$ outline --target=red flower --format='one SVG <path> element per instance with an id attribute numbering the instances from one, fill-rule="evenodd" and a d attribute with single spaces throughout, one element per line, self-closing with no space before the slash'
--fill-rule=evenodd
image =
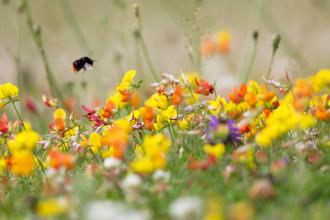
<path id="1" fill-rule="evenodd" d="M 25 106 L 30 112 L 34 113 L 38 112 L 38 111 L 37 107 L 35 103 L 31 98 L 27 98 L 25 102 Z"/>
<path id="2" fill-rule="evenodd" d="M 195 91 L 196 93 L 201 94 L 207 96 L 210 94 L 212 94 L 214 91 L 214 87 L 207 82 L 208 81 L 201 79 L 202 80 L 198 80 L 197 78 L 195 78 L 195 82 L 198 87 Z"/>
<path id="3" fill-rule="evenodd" d="M 0 121 L 0 132 L 3 133 L 7 133 L 8 131 L 8 125 L 7 114 L 5 113 L 3 113 Z"/>
<path id="4" fill-rule="evenodd" d="M 102 125 L 103 123 L 103 122 L 97 115 L 95 110 L 89 108 L 84 105 L 81 106 L 83 110 L 87 112 L 88 113 L 84 116 L 86 117 L 90 120 L 88 121 L 93 121 L 94 123 L 93 127 L 96 128 Z"/>

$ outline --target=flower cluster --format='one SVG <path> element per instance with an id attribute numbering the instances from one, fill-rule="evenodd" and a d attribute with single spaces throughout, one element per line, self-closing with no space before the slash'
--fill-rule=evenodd
<path id="1" fill-rule="evenodd" d="M 287 166 L 299 166 L 290 158 L 303 157 L 309 164 L 321 166 L 328 160 L 322 158 L 326 155 L 320 146 L 329 146 L 330 92 L 330 70 L 322 70 L 309 78 L 296 80 L 295 83 L 265 80 L 265 84 L 250 81 L 233 88 L 228 94 L 219 94 L 212 83 L 195 73 L 181 73 L 178 77 L 163 72 L 160 82 L 153 82 L 144 100 L 139 89 L 141 84 L 134 81 L 136 70 L 130 70 L 124 75 L 122 80 L 102 105 L 94 108 L 88 107 L 82 103 L 81 109 L 84 117 L 57 102 L 56 99 L 43 96 L 42 100 L 51 115 L 48 134 L 41 135 L 32 129 L 29 123 L 23 120 L 15 104 L 19 100 L 17 87 L 9 83 L 0 86 L 0 99 L 2 106 L 12 102 L 18 120 L 13 119 L 10 112 L 2 113 L 0 121 L 0 175 L 4 186 L 19 188 L 20 184 L 31 184 L 39 188 L 31 211 L 42 217 L 85 215 L 98 215 L 102 219 L 105 207 L 116 214 L 122 215 L 124 219 L 132 219 L 128 215 L 139 216 L 143 219 L 165 215 L 178 219 L 222 219 L 226 217 L 233 219 L 252 219 L 254 215 L 254 201 L 273 199 L 277 196 L 277 185 L 286 180 Z M 230 197 L 244 198 L 238 202 L 225 204 L 221 199 L 208 197 L 204 200 L 197 196 L 185 196 L 185 193 L 199 185 L 225 194 L 234 182 L 238 186 L 236 190 L 245 189 L 244 197 L 238 194 L 226 195 Z M 219 51 L 228 53 L 230 37 L 223 32 L 219 38 Z M 165 212 L 155 202 L 164 199 L 169 212 Z M 130 204 L 127 213 L 123 210 L 124 204 Z M 91 200 L 87 197 L 98 199 L 104 202 Z M 247 178 L 246 184 L 238 183 Z M 116 200 L 113 204 L 106 199 Z M 80 203 L 86 200 L 86 204 Z"/>

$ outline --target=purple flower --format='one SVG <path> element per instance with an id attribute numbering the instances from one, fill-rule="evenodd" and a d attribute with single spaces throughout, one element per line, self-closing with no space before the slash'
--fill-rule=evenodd
<path id="1" fill-rule="evenodd" d="M 209 125 L 211 131 L 215 131 L 217 128 L 219 124 L 218 120 L 215 116 L 211 116 L 210 118 Z"/>
<path id="2" fill-rule="evenodd" d="M 240 139 L 240 132 L 238 128 L 236 127 L 235 122 L 234 120 L 229 120 L 227 123 L 227 125 L 230 131 L 230 135 L 231 141 L 236 142 L 238 142 Z"/>

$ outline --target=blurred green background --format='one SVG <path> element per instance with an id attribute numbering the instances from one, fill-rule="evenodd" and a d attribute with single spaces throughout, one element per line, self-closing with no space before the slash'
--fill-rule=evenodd
<path id="1" fill-rule="evenodd" d="M 259 30 L 259 38 L 255 60 L 250 77 L 262 81 L 261 76 L 265 75 L 270 61 L 271 53 L 272 35 L 277 32 L 281 34 L 283 40 L 276 56 L 272 75 L 278 79 L 283 78 L 286 71 L 293 77 L 311 74 L 320 68 L 328 67 L 330 63 L 330 1 L 326 0 L 181 0 L 92 0 L 29 0 L 34 22 L 41 27 L 43 41 L 46 53 L 58 83 L 61 87 L 65 85 L 78 87 L 81 82 L 87 82 L 88 91 L 75 90 L 89 102 L 91 97 L 105 98 L 108 92 L 121 78 L 123 73 L 130 69 L 137 69 L 139 78 L 149 82 L 153 80 L 141 50 L 133 35 L 136 24 L 132 6 L 135 3 L 139 5 L 142 19 L 142 31 L 152 61 L 157 72 L 179 73 L 181 71 L 198 71 L 196 64 L 189 59 L 189 41 L 208 34 L 214 34 L 221 30 L 228 30 L 232 36 L 230 54 L 216 56 L 210 59 L 203 59 L 202 66 L 203 75 L 210 81 L 217 81 L 217 87 L 227 89 L 231 86 L 239 83 L 243 66 L 251 44 L 251 33 L 255 30 Z M 26 16 L 19 12 L 20 0 L 2 0 L 0 7 L 0 82 L 16 81 L 18 76 L 24 78 L 23 82 L 37 94 L 47 93 L 48 87 L 42 61 L 26 24 Z M 76 75 L 71 74 L 71 64 L 75 59 L 86 55 L 96 60 L 94 70 Z"/>

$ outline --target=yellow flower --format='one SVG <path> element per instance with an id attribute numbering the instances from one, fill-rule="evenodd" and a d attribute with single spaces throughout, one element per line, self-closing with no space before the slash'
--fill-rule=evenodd
<path id="1" fill-rule="evenodd" d="M 121 82 L 116 88 L 116 93 L 108 98 L 108 100 L 114 102 L 118 108 L 121 108 L 125 106 L 128 102 L 122 100 L 125 100 L 124 94 L 123 96 L 122 92 L 131 90 L 131 86 L 133 83 L 136 72 L 135 70 L 131 70 L 127 72 L 126 72 Z"/>
<path id="2" fill-rule="evenodd" d="M 130 89 L 131 86 L 134 80 L 134 78 L 136 74 L 136 70 L 131 70 L 127 72 L 126 72 L 121 82 L 117 87 L 116 90 L 118 91 L 122 91 Z"/>
<path id="3" fill-rule="evenodd" d="M 54 199 L 50 199 L 43 201 L 39 202 L 36 207 L 37 214 L 42 217 L 51 217 L 56 216 L 62 214 L 67 211 L 68 207 L 67 208 L 67 203 L 63 200 L 62 199 L 58 199 L 52 198 Z"/>
<path id="4" fill-rule="evenodd" d="M 261 93 L 261 89 L 259 85 L 256 81 L 252 80 L 250 81 L 249 82 L 247 90 L 249 92 L 253 92 L 251 93 L 257 94 Z"/>
<path id="5" fill-rule="evenodd" d="M 38 133 L 32 130 L 26 130 L 28 131 L 23 131 L 17 134 L 13 140 L 8 141 L 8 146 L 11 151 L 24 150 L 30 150 L 30 151 L 34 149 L 36 145 L 41 139 L 41 138 Z"/>
<path id="6" fill-rule="evenodd" d="M 222 31 L 218 32 L 218 37 L 217 41 L 218 45 L 218 51 L 221 53 L 228 53 L 230 48 L 229 49 L 229 45 L 231 40 L 231 34 L 227 31 Z"/>
<path id="7" fill-rule="evenodd" d="M 223 209 L 223 205 L 221 200 L 220 199 L 211 197 L 212 198 L 209 198 L 206 204 L 206 209 L 205 214 L 203 218 L 203 220 L 223 220 L 224 218 Z"/>
<path id="8" fill-rule="evenodd" d="M 208 103 L 208 108 L 212 115 L 216 115 L 220 112 L 221 108 L 224 104 L 225 102 L 224 98 L 222 98 L 219 96 L 217 96 L 216 100 L 209 100 Z"/>
<path id="9" fill-rule="evenodd" d="M 264 146 L 268 146 L 277 138 L 291 130 L 296 129 L 304 129 L 308 128 L 312 126 L 316 123 L 316 119 L 312 116 L 305 113 L 297 112 L 292 105 L 288 104 L 282 104 L 266 119 L 266 126 L 256 137 L 256 141 L 258 145 Z"/>
<path id="10" fill-rule="evenodd" d="M 187 119 L 184 118 L 178 121 L 178 127 L 182 130 L 188 130 L 189 126 L 188 121 L 187 123 Z"/>
<path id="11" fill-rule="evenodd" d="M 115 126 L 128 133 L 131 131 L 131 126 L 129 121 L 125 119 L 119 119 L 114 122 L 114 126 Z"/>
<path id="12" fill-rule="evenodd" d="M 310 79 L 312 83 L 313 88 L 316 92 L 320 92 L 321 91 L 325 88 L 328 88 L 329 91 L 330 85 L 330 69 L 321 69 L 319 72 L 314 75 L 315 76 L 310 77 Z"/>
<path id="13" fill-rule="evenodd" d="M 5 83 L 7 84 L 0 85 L 0 100 L 6 99 L 10 99 L 12 100 L 17 99 L 19 94 L 19 90 L 17 86 L 16 86 L 11 83 Z"/>
<path id="14" fill-rule="evenodd" d="M 102 145 L 102 136 L 94 132 L 90 134 L 89 139 L 89 143 L 91 146 L 91 150 L 94 152 L 92 153 L 97 153 L 99 149 Z"/>
<path id="15" fill-rule="evenodd" d="M 18 175 L 22 175 L 25 176 L 30 175 L 35 168 L 36 166 L 35 159 L 31 151 L 25 150 L 22 150 L 18 151 L 14 151 L 11 158 L 12 158 L 11 161 L 12 165 L 11 166 L 11 170 L 14 174 Z"/>
<path id="16" fill-rule="evenodd" d="M 140 157 L 136 159 L 130 164 L 130 166 L 134 172 L 145 174 L 148 174 L 154 171 L 155 169 L 154 163 L 150 157 Z"/>
<path id="17" fill-rule="evenodd" d="M 158 135 L 149 136 L 147 136 L 144 138 L 144 142 L 143 147 L 144 145 L 145 154 L 153 156 L 155 154 L 160 151 L 163 152 L 167 152 L 170 146 L 170 142 L 165 136 L 161 134 L 157 134 Z"/>
<path id="18" fill-rule="evenodd" d="M 189 105 L 195 104 L 199 99 L 200 95 L 192 91 L 197 86 L 195 80 L 200 78 L 199 77 L 198 74 L 194 72 L 190 72 L 192 73 L 188 73 L 182 74 L 182 76 L 180 79 L 184 85 L 187 85 L 184 88 L 184 94 L 187 94 L 187 97 L 184 98 L 185 102 Z"/>
<path id="19" fill-rule="evenodd" d="M 3 171 L 6 167 L 6 161 L 2 158 L 0 158 L 0 177 L 3 173 Z"/>
<path id="20" fill-rule="evenodd" d="M 203 147 L 204 152 L 208 154 L 213 156 L 218 159 L 222 157 L 225 151 L 225 147 L 224 144 L 220 143 L 218 144 L 217 144 L 213 146 L 208 144 Z"/>
<path id="21" fill-rule="evenodd" d="M 148 106 L 154 108 L 166 109 L 170 104 L 170 103 L 167 98 L 165 94 L 154 93 L 150 98 L 148 98 L 145 102 L 145 106 Z"/>
<path id="22" fill-rule="evenodd" d="M 137 157 L 131 162 L 130 166 L 132 170 L 138 173 L 148 174 L 151 173 L 157 169 L 163 169 L 166 165 L 166 154 L 170 146 L 170 141 L 163 135 L 160 134 L 152 136 L 146 136 L 144 140 L 143 146 L 137 146 L 135 152 Z"/>
<path id="23" fill-rule="evenodd" d="M 234 150 L 234 151 L 232 154 L 232 160 L 235 162 L 246 164 L 248 167 L 252 169 L 255 168 L 254 157 L 254 151 L 253 146 L 249 145 L 244 145 Z"/>
<path id="24" fill-rule="evenodd" d="M 59 108 L 55 110 L 53 114 L 53 118 L 56 119 L 64 119 L 65 121 L 66 117 L 66 113 L 64 109 L 60 108 Z"/>
<path id="25" fill-rule="evenodd" d="M 113 146 L 109 146 L 109 147 L 106 148 L 108 149 L 103 149 L 101 150 L 101 154 L 102 158 L 107 158 L 116 156 L 115 155 L 115 151 Z"/>
<path id="26" fill-rule="evenodd" d="M 167 108 L 168 109 L 163 110 L 159 110 L 157 116 L 157 124 L 161 127 L 163 127 L 166 123 L 171 124 L 172 124 L 176 121 L 174 119 L 178 118 L 177 117 L 177 111 L 174 105 L 172 105 Z"/>

